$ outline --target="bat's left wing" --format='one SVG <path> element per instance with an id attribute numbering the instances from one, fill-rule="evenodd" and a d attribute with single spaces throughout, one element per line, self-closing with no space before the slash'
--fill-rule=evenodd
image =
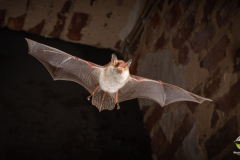
<path id="1" fill-rule="evenodd" d="M 206 100 L 211 101 L 211 100 L 194 94 L 183 89 L 179 87 L 159 81 L 157 81 L 141 77 L 131 75 L 131 76 L 125 86 L 119 90 L 118 95 L 118 101 L 120 102 L 136 98 L 143 98 L 150 99 L 156 102 L 163 107 L 171 103 L 173 103 L 179 101 L 191 101 L 199 103 L 201 103 Z"/>
<path id="2" fill-rule="evenodd" d="M 94 91 L 99 85 L 99 76 L 102 71 L 103 67 L 92 63 L 81 59 L 54 48 L 47 46 L 31 40 L 30 39 L 26 39 L 28 43 L 29 49 L 29 54 L 33 56 L 39 60 L 47 69 L 55 81 L 56 80 L 63 80 L 72 81 L 76 82 L 80 84 L 84 87 L 92 94 Z"/>

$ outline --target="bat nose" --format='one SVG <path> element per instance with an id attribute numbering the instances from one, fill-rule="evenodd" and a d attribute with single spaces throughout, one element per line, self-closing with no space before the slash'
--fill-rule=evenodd
<path id="1" fill-rule="evenodd" d="M 122 63 L 124 62 L 120 63 L 119 67 L 124 68 L 124 63 Z"/>
<path id="2" fill-rule="evenodd" d="M 118 65 L 118 70 L 120 71 L 124 70 L 124 63 L 123 62 Z"/>

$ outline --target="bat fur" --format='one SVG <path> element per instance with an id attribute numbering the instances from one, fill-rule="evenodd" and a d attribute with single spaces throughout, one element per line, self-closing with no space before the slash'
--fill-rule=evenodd
<path id="1" fill-rule="evenodd" d="M 107 67 L 103 69 L 103 70 L 100 74 L 99 82 L 100 84 L 101 89 L 107 92 L 111 93 L 115 93 L 124 86 L 127 82 L 129 75 L 130 77 L 129 70 L 130 69 L 125 70 L 121 72 L 119 72 L 116 68 L 111 65 L 108 65 Z"/>

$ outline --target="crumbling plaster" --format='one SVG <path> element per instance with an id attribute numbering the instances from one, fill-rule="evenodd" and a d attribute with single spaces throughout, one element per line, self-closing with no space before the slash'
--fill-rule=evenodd
<path id="1" fill-rule="evenodd" d="M 50 38 L 59 38 L 68 41 L 95 46 L 102 48 L 109 48 L 116 50 L 119 48 L 123 40 L 128 36 L 135 24 L 146 2 L 145 0 L 128 0 L 130 1 L 118 0 L 113 1 L 111 0 L 54 0 L 18 0 L 4 1 L 0 1 L 0 13 L 3 18 L 2 27 L 6 26 L 13 30 L 24 31 Z"/>

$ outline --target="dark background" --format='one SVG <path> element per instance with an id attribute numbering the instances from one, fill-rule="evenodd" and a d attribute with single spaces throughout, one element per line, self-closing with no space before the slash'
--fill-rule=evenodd
<path id="1" fill-rule="evenodd" d="M 112 159 L 118 160 L 127 159 L 144 159 L 142 160 L 152 159 L 151 154 L 150 139 L 144 127 L 142 113 L 139 109 L 137 99 L 120 103 L 121 109 L 117 111 L 116 107 L 113 111 L 103 111 L 99 113 L 98 109 L 94 106 L 86 98 L 91 94 L 77 83 L 65 81 L 54 81 L 44 66 L 36 59 L 28 54 L 28 47 L 24 38 L 28 38 L 36 41 L 56 48 L 75 56 L 100 65 L 105 65 L 110 61 L 113 51 L 105 49 L 98 49 L 93 47 L 66 42 L 56 39 L 45 38 L 33 35 L 23 32 L 15 32 L 5 28 L 0 30 L 0 124 L 0 159 L 3 160 L 24 158 L 37 160 L 42 159 L 60 160 L 69 159 L 81 159 L 85 160 Z"/>

